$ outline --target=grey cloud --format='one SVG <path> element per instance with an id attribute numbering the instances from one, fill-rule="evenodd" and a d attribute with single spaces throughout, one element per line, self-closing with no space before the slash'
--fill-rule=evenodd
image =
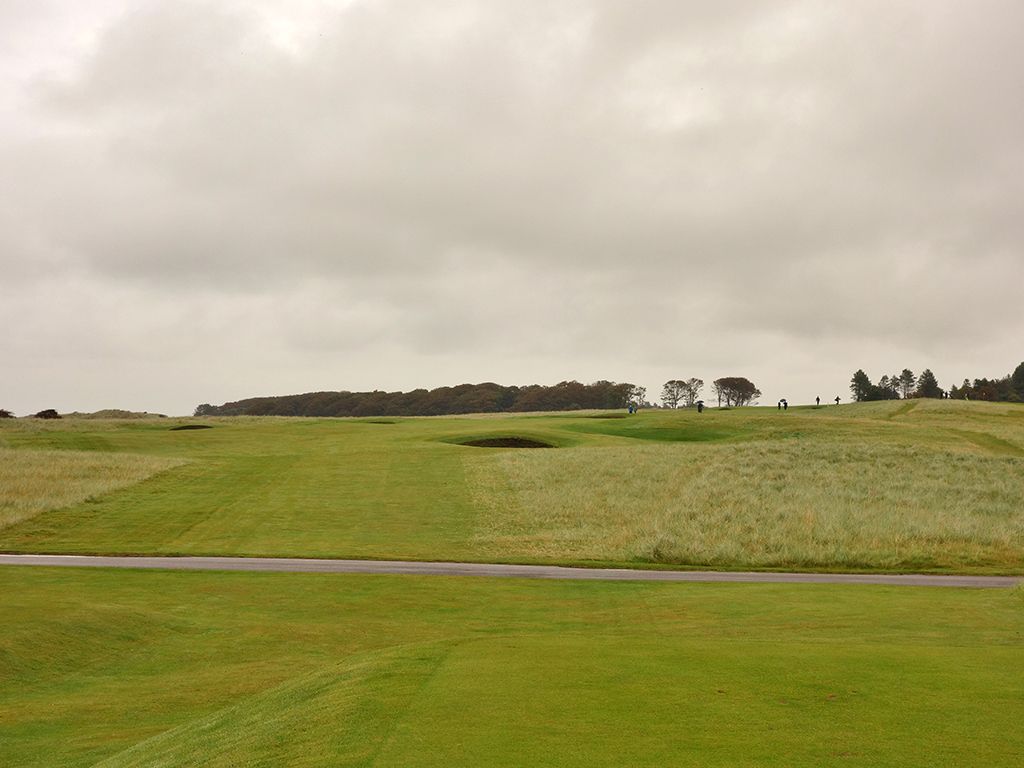
<path id="1" fill-rule="evenodd" d="M 844 387 L 847 367 L 931 364 L 929 355 L 974 366 L 1013 366 L 1013 340 L 1024 334 L 1013 293 L 1023 280 L 1021 200 L 1024 56 L 1015 40 L 1024 12 L 1016 2 L 984 2 L 966 7 L 874 2 L 837 10 L 818 3 L 537 2 L 379 2 L 279 4 L 164 2 L 116 5 L 88 20 L 93 42 L 47 52 L 41 27 L 74 28 L 61 6 L 13 6 L 22 45 L 0 63 L 0 74 L 13 85 L 0 167 L 12 186 L 0 194 L 0 263 L 18 296 L 53 297 L 54 275 L 68 292 L 121 297 L 125 323 L 148 327 L 153 343 L 176 349 L 185 365 L 206 366 L 222 347 L 214 342 L 178 347 L 180 336 L 232 337 L 240 370 L 257 371 L 267 350 L 317 379 L 408 387 L 519 371 L 513 382 L 592 375 L 675 377 L 675 364 L 761 371 L 793 388 L 777 350 L 797 369 L 808 348 L 831 343 L 822 375 Z M 80 339 L 29 306 L 25 328 L 56 345 L 134 359 L 141 340 L 90 318 Z M 313 358 L 333 350 L 359 362 L 360 373 Z M 978 359 L 958 350 L 981 336 L 1000 338 Z M 241 372 L 223 398 L 254 394 Z M 975 368 L 951 376 L 992 374 Z"/>

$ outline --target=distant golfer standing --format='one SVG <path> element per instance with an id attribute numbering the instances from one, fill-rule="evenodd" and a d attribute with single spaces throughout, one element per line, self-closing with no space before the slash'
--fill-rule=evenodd
<path id="1" fill-rule="evenodd" d="M 816 396 L 816 406 L 820 406 L 820 396 Z"/>
<path id="2" fill-rule="evenodd" d="M 702 413 L 702 412 L 704 408 L 704 401 L 702 400 L 698 400 L 696 404 L 697 406 L 698 413 Z"/>
<path id="3" fill-rule="evenodd" d="M 840 398 L 838 395 L 835 399 L 835 404 L 838 406 L 840 402 Z"/>

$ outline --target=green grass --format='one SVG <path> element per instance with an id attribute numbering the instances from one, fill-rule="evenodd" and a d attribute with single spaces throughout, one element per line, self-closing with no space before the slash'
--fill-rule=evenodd
<path id="1" fill-rule="evenodd" d="M 1024 591 L 800 585 L 555 582 L 476 578 L 128 571 L 0 567 L 0 765 L 7 766 L 470 766 L 1019 766 L 1024 756 Z M 0 421 L 0 510 L 20 509 L 0 524 L 0 551 L 333 556 L 750 567 L 1024 572 L 1024 407 L 913 401 L 817 408 L 645 413 L 626 419 L 569 414 L 421 419 L 214 419 L 207 430 L 169 431 L 184 420 Z M 456 445 L 463 438 L 525 436 L 559 446 L 548 450 L 488 450 Z"/>
<path id="2" fill-rule="evenodd" d="M 592 418 L 609 414 L 535 414 L 514 416 L 380 419 L 212 419 L 208 430 L 169 431 L 184 420 L 58 421 L 13 420 L 0 424 L 0 445 L 11 451 L 57 451 L 76 456 L 146 456 L 183 463 L 137 484 L 74 503 L 36 502 L 45 512 L 0 529 L 0 550 L 14 552 L 216 554 L 681 565 L 723 568 L 773 568 L 1024 573 L 1024 406 L 942 401 L 897 401 L 827 407 L 761 408 L 643 413 L 631 418 Z M 489 450 L 456 445 L 465 438 L 519 435 L 555 444 L 555 450 Z M 0 485 L 0 508 L 8 490 Z"/>
<path id="3" fill-rule="evenodd" d="M 501 472 L 480 476 L 480 505 L 492 504 L 491 526 L 480 540 L 497 542 L 495 553 L 505 549 L 538 557 L 753 567 L 927 569 L 964 570 L 998 562 L 1021 567 L 1023 533 L 1021 460 L 848 440 L 838 444 L 796 440 L 693 447 L 643 445 L 603 450 L 599 453 L 564 452 L 548 458 L 522 452 L 501 457 Z"/>
<path id="4" fill-rule="evenodd" d="M 1017 591 L 803 585 L 656 584 L 425 577 L 193 573 L 0 567 L 0 764 L 12 766 L 519 766 L 1018 766 L 1024 746 L 1024 593 Z"/>
<path id="5" fill-rule="evenodd" d="M 42 512 L 92 501 L 97 497 L 128 486 L 183 463 L 175 459 L 129 454 L 109 454 L 79 451 L 33 450 L 14 451 L 0 446 L 0 529 L 25 521 Z"/>

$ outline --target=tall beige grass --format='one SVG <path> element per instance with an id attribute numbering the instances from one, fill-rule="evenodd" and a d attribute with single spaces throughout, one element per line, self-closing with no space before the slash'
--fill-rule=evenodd
<path id="1" fill-rule="evenodd" d="M 182 460 L 139 455 L 72 451 L 15 450 L 0 447 L 0 530 L 45 511 L 69 506 L 141 481 L 159 472 L 181 464 Z"/>
<path id="2" fill-rule="evenodd" d="M 944 567 L 971 565 L 1024 568 L 1024 459 L 861 442 L 828 444 L 806 441 L 778 441 L 727 445 L 656 445 L 507 452 L 470 470 L 476 501 L 486 508 L 477 541 L 494 555 L 763 567 L 807 566 Z"/>

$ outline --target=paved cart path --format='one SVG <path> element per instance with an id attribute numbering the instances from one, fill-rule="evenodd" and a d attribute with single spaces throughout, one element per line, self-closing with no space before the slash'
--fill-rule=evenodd
<path id="1" fill-rule="evenodd" d="M 1007 588 L 1021 583 L 1024 577 L 904 574 L 853 574 L 652 570 L 447 562 L 431 562 L 239 557 L 194 557 L 41 555 L 26 554 L 22 555 L 0 555 L 0 565 L 235 571 L 341 573 L 507 577 L 577 580 L 618 580 L 672 582 L 732 582 L 858 584 L 992 588 Z"/>

